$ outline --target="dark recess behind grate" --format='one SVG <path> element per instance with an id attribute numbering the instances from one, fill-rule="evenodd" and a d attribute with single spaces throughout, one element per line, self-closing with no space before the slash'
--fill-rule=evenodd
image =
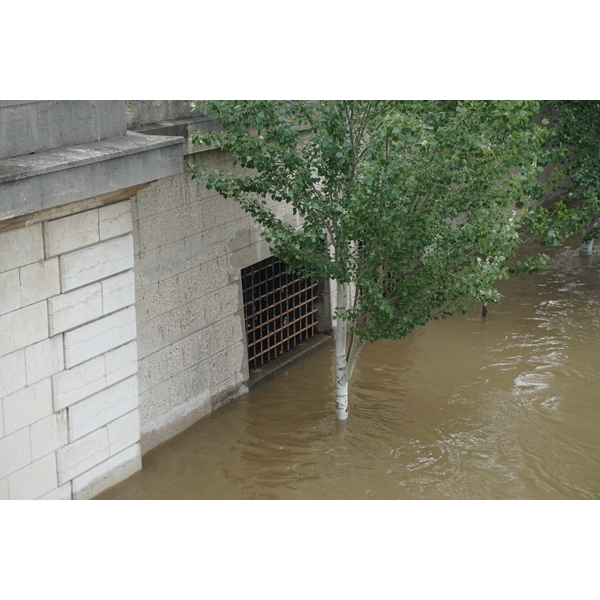
<path id="1" fill-rule="evenodd" d="M 317 299 L 317 283 L 287 272 L 285 263 L 273 256 L 241 270 L 249 366 L 251 370 L 257 369 L 307 339 L 314 336 L 317 322 L 314 317 L 317 310 L 315 306 Z"/>

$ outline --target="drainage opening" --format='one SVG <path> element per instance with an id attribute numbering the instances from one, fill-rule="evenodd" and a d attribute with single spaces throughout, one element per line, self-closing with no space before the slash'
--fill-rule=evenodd
<path id="1" fill-rule="evenodd" d="M 317 323 L 315 319 L 317 295 L 317 283 L 286 272 L 286 265 L 274 256 L 241 270 L 249 365 L 250 370 L 255 370 L 314 335 Z"/>

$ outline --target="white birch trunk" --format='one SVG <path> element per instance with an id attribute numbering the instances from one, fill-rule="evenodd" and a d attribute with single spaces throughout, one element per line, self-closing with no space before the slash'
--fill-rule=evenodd
<path id="1" fill-rule="evenodd" d="M 582 242 L 580 247 L 579 250 L 579 255 L 582 256 L 590 256 L 592 255 L 592 251 L 594 240 L 595 239 L 592 239 L 588 242 Z"/>
<path id="2" fill-rule="evenodd" d="M 595 228 L 597 229 L 600 228 L 600 213 L 596 213 L 588 224 L 584 226 L 582 232 L 584 237 L 589 233 Z M 582 242 L 579 249 L 579 256 L 591 256 L 594 242 L 594 237 L 588 242 Z"/>
<path id="3" fill-rule="evenodd" d="M 348 418 L 348 380 L 345 378 L 347 365 L 346 349 L 348 322 L 337 318 L 335 357 L 336 406 L 336 415 L 338 420 L 344 420 Z M 343 309 L 347 308 L 348 298 L 348 284 L 337 283 L 337 306 Z"/>

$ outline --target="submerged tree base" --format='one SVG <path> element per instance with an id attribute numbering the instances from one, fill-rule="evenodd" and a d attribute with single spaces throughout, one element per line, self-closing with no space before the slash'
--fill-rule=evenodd
<path id="1" fill-rule="evenodd" d="M 336 387 L 336 416 L 338 420 L 346 420 L 348 417 L 348 383 L 343 384 L 338 384 Z"/>

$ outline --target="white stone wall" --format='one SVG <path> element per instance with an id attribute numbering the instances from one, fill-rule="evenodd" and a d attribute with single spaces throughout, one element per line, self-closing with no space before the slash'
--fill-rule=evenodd
<path id="1" fill-rule="evenodd" d="M 89 498 L 141 468 L 140 425 L 137 365 L 136 319 L 131 201 L 127 200 L 68 216 L 0 233 L 0 499 L 52 499 Z"/>

